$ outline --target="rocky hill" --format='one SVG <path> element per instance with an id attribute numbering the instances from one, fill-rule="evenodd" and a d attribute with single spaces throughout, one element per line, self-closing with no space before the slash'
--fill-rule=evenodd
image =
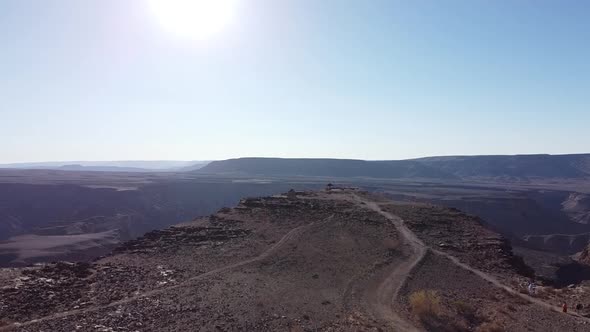
<path id="1" fill-rule="evenodd" d="M 512 251 L 506 240 L 486 227 L 478 218 L 464 214 L 457 210 L 422 204 L 396 203 L 352 189 L 333 189 L 325 192 L 292 192 L 272 197 L 244 199 L 234 208 L 224 208 L 214 215 L 166 229 L 147 233 L 143 237 L 120 246 L 114 252 L 91 263 L 59 263 L 26 268 L 0 270 L 0 330 L 29 331 L 401 331 L 557 331 L 588 331 L 587 320 L 577 314 L 558 313 L 559 295 L 543 298 L 523 294 L 522 286 L 533 274 Z"/>

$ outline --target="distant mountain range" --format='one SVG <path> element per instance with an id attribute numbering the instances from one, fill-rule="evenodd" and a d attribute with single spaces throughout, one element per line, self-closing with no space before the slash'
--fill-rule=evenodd
<path id="1" fill-rule="evenodd" d="M 46 169 L 72 171 L 91 171 L 114 172 L 143 172 L 166 171 L 194 171 L 206 165 L 209 161 L 67 161 L 65 162 L 44 162 L 22 163 L 0 164 L 0 168 L 23 169 Z"/>
<path id="2" fill-rule="evenodd" d="M 479 178 L 505 180 L 516 180 L 540 178 L 557 179 L 590 179 L 590 154 L 580 154 L 558 155 L 538 154 L 532 155 L 447 156 L 402 160 L 369 161 L 350 159 L 300 159 L 278 158 L 243 158 L 223 160 L 210 162 L 206 161 L 88 161 L 0 164 L 0 168 L 33 169 L 45 169 L 71 171 L 134 172 L 196 172 L 204 174 L 275 176 L 365 177 L 372 178 L 454 180 Z"/>
<path id="3" fill-rule="evenodd" d="M 341 159 L 293 159 L 271 158 L 242 158 L 211 162 L 196 172 L 214 174 L 233 174 L 279 176 L 322 176 L 347 177 L 402 178 L 439 179 L 489 178 L 519 179 L 532 178 L 590 178 L 590 154 L 574 154 L 570 155 L 514 155 L 430 157 L 417 159 L 384 161 L 372 161 Z"/>

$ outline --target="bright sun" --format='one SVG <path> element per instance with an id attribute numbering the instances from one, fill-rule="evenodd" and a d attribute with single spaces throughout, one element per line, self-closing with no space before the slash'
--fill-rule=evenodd
<path id="1" fill-rule="evenodd" d="M 232 21 L 234 14 L 236 0 L 149 0 L 150 9 L 163 27 L 173 33 L 186 38 L 197 39 L 201 40 L 209 38 L 219 32 Z"/>

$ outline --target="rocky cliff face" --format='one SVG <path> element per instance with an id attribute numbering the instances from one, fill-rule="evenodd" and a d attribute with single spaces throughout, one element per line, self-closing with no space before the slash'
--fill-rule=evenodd
<path id="1" fill-rule="evenodd" d="M 590 195 L 586 194 L 576 193 L 571 193 L 568 197 L 562 204 L 562 209 L 573 221 L 584 224 L 590 224 Z"/>
<path id="2" fill-rule="evenodd" d="M 584 249 L 588 244 L 590 240 L 590 233 L 583 233 L 579 234 L 561 234 L 539 235 L 526 235 L 524 238 L 528 247 L 543 249 L 555 253 L 570 255 Z"/>
<path id="3" fill-rule="evenodd" d="M 590 245 L 586 247 L 583 250 L 577 254 L 577 258 L 579 262 L 588 265 L 590 265 Z"/>

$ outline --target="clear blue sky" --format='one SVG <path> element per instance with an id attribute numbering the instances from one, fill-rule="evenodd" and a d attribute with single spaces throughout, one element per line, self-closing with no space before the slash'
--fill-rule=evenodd
<path id="1" fill-rule="evenodd" d="M 232 24 L 205 42 L 181 38 L 162 28 L 144 1 L 122 0 L 0 0 L 0 162 L 45 161 L 49 160 L 218 159 L 244 156 L 321 157 L 376 159 L 398 159 L 432 155 L 590 152 L 590 1 L 523 0 L 515 1 L 274 0 L 241 0 Z"/>

